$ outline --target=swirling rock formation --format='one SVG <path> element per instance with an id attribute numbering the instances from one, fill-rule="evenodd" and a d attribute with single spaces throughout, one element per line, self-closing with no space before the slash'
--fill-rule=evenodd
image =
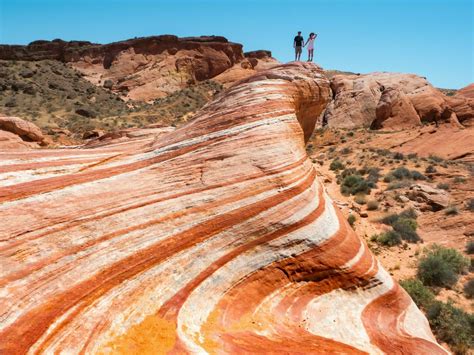
<path id="1" fill-rule="evenodd" d="M 402 353 L 435 354 L 445 352 L 435 341 L 424 317 L 404 291 L 395 283 L 345 221 L 316 178 L 315 168 L 307 158 L 304 146 L 330 96 L 329 83 L 320 69 L 312 64 L 288 64 L 257 74 L 233 86 L 202 110 L 192 123 L 155 139 L 143 138 L 91 149 L 51 150 L 2 153 L 0 200 L 0 258 L 1 264 L 0 325 L 1 353 L 110 353 L 313 353 Z"/>

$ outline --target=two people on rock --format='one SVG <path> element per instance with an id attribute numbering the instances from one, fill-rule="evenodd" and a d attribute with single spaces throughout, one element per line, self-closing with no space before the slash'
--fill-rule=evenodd
<path id="1" fill-rule="evenodd" d="M 294 39 L 293 46 L 295 50 L 295 61 L 299 61 L 301 56 L 302 50 L 303 47 L 307 46 L 308 52 L 308 61 L 312 61 L 313 59 L 314 47 L 314 43 L 317 36 L 318 35 L 312 32 L 309 36 L 306 42 L 307 43 L 304 43 L 304 39 L 299 30 L 297 35 Z"/>

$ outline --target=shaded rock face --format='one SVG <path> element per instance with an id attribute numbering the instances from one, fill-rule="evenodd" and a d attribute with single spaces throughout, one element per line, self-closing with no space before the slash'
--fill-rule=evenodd
<path id="1" fill-rule="evenodd" d="M 216 36 L 179 38 L 171 35 L 139 38 L 102 45 L 88 42 L 38 41 L 26 46 L 0 46 L 0 59 L 32 60 L 53 59 L 68 63 L 83 73 L 87 79 L 93 83 L 120 93 L 125 97 L 136 100 L 149 101 L 183 88 L 192 83 L 212 78 L 244 59 L 242 45 L 230 42 L 223 37 Z"/>
<path id="2" fill-rule="evenodd" d="M 435 88 L 424 78 L 410 74 L 386 73 L 373 73 L 362 75 L 346 75 L 342 74 L 331 76 L 331 87 L 334 100 L 329 104 L 324 116 L 322 123 L 326 123 L 330 126 L 343 128 L 370 127 L 374 129 L 403 129 L 418 126 L 423 122 L 435 122 L 450 121 L 456 123 L 469 121 L 474 113 L 467 98 L 454 98 L 446 96 L 440 91 Z"/>
<path id="3" fill-rule="evenodd" d="M 0 301 L 0 348 L 2 353 L 46 352 L 120 352 L 231 353 L 416 353 L 437 354 L 446 353 L 434 340 L 425 318 L 408 296 L 380 265 L 363 241 L 358 238 L 329 198 L 316 176 L 315 168 L 306 155 L 304 144 L 330 98 L 329 82 L 320 68 L 312 64 L 294 63 L 261 72 L 234 85 L 199 112 L 196 119 L 188 125 L 158 137 L 140 136 L 125 142 L 89 149 L 32 151 L 2 154 L 6 164 L 0 167 L 0 236 L 2 297 Z"/>

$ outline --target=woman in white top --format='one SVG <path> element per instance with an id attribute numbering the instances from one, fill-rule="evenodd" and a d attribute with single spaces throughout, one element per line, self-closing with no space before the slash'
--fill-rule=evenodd
<path id="1" fill-rule="evenodd" d="M 310 33 L 309 37 L 304 45 L 307 46 L 308 52 L 308 61 L 312 61 L 313 60 L 314 44 L 317 34 L 313 33 Z"/>

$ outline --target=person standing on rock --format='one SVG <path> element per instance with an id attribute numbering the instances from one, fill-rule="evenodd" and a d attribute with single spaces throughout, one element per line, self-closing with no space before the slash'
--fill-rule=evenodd
<path id="1" fill-rule="evenodd" d="M 309 37 L 304 45 L 307 46 L 308 54 L 308 61 L 311 62 L 313 61 L 314 45 L 315 40 L 317 36 L 318 35 L 314 33 L 310 33 Z"/>
<path id="2" fill-rule="evenodd" d="M 295 35 L 293 46 L 295 50 L 295 61 L 299 61 L 301 56 L 302 50 L 303 45 L 304 47 L 304 39 L 301 35 L 301 31 L 298 31 L 298 33 L 296 37 Z"/>

